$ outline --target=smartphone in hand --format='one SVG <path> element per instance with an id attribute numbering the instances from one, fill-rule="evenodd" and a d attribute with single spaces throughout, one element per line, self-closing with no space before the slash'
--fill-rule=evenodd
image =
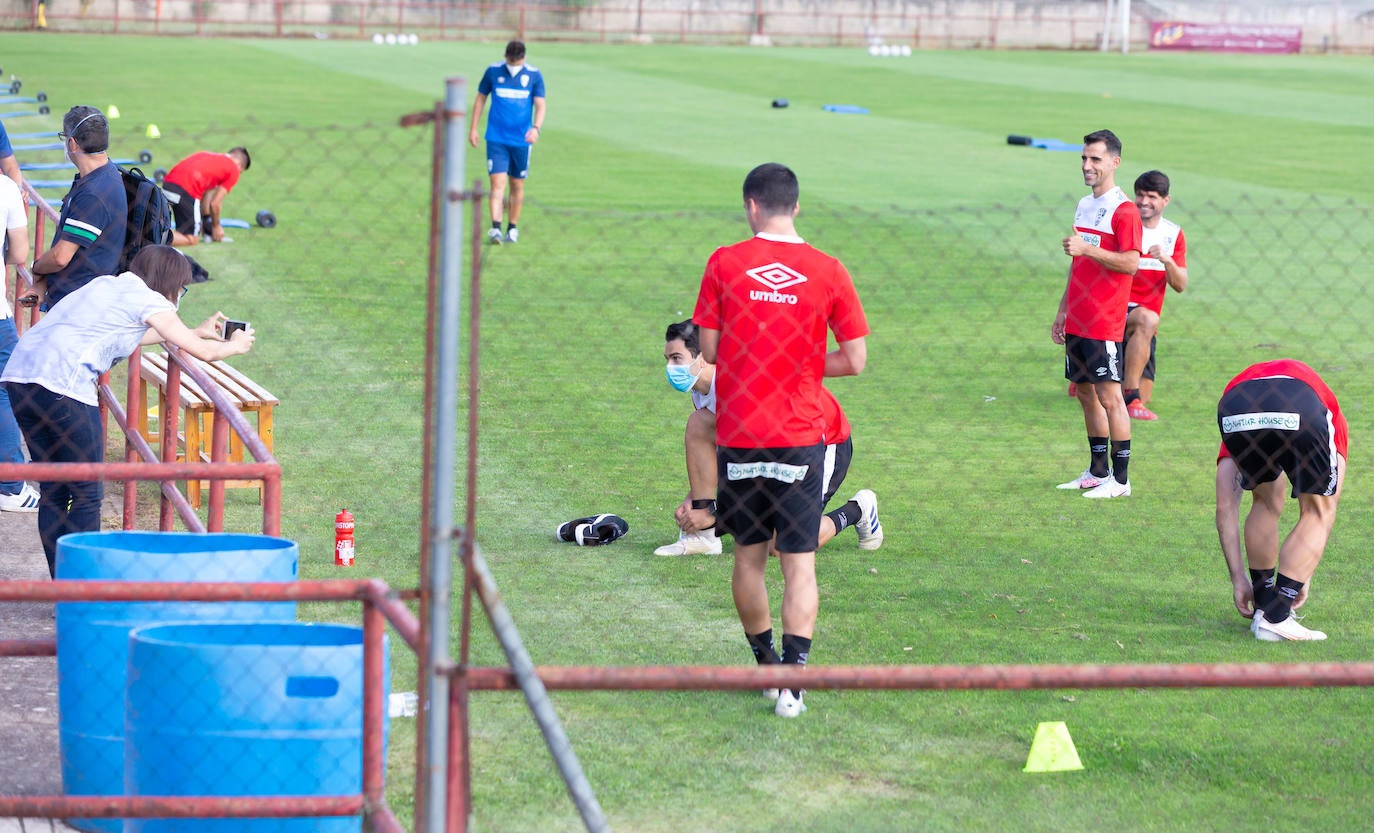
<path id="1" fill-rule="evenodd" d="M 227 319 L 220 324 L 220 335 L 222 339 L 229 340 L 236 331 L 249 329 L 249 322 L 230 319 Z"/>

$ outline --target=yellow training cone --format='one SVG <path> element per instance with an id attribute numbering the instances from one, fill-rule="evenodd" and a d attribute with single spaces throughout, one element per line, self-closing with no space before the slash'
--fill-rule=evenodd
<path id="1" fill-rule="evenodd" d="M 148 124 L 146 131 L 147 138 L 155 139 L 160 138 L 160 132 L 158 128 L 155 124 Z"/>
<path id="2" fill-rule="evenodd" d="M 1084 770 L 1065 723 L 1060 722 L 1043 722 L 1039 724 L 1023 772 L 1046 772 Z"/>
<path id="3" fill-rule="evenodd" d="M 116 119 L 120 117 L 119 109 L 115 105 L 111 104 L 108 108 L 106 115 L 107 119 Z"/>

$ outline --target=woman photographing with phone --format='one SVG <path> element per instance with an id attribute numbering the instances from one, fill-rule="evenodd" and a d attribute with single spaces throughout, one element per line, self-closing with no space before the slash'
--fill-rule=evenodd
<path id="1" fill-rule="evenodd" d="M 98 407 L 97 378 L 140 346 L 171 343 L 200 360 L 211 361 L 249 352 L 255 339 L 251 326 L 223 340 L 218 331 L 226 317 L 218 311 L 192 330 L 180 319 L 177 305 L 192 281 L 190 261 L 169 245 L 143 247 L 123 274 L 98 277 L 65 298 L 19 339 L 0 379 L 9 392 L 12 407 L 34 462 L 104 462 L 105 448 Z M 56 541 L 69 532 L 99 531 L 103 488 L 102 481 L 40 482 L 38 525 L 50 575 L 55 575 Z"/>

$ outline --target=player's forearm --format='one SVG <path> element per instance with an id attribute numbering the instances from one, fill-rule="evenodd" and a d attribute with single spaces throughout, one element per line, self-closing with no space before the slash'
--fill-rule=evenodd
<path id="1" fill-rule="evenodd" d="M 1215 522 L 1220 544 L 1229 575 L 1233 583 L 1247 577 L 1239 520 L 1242 490 L 1238 478 L 1238 471 L 1233 461 L 1227 457 L 1219 462 L 1216 477 L 1216 503 Z"/>
<path id="2" fill-rule="evenodd" d="M 1186 288 L 1188 281 L 1188 273 L 1186 268 L 1177 266 L 1172 260 L 1164 263 L 1165 267 L 1166 280 L 1170 288 L 1179 293 L 1183 292 Z"/>
<path id="3" fill-rule="evenodd" d="M 1139 268 L 1140 253 L 1136 251 L 1111 252 L 1094 245 L 1086 255 L 1110 271 L 1120 273 L 1126 276 L 1132 276 Z"/>

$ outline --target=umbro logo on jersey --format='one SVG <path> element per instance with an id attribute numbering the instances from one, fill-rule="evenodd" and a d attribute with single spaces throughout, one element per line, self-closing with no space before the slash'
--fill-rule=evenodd
<path id="1" fill-rule="evenodd" d="M 747 270 L 747 275 L 767 287 L 770 291 L 751 290 L 749 296 L 751 300 L 795 305 L 798 301 L 797 295 L 781 292 L 780 290 L 806 282 L 806 277 L 780 262 L 775 262 L 767 265 Z"/>
<path id="2" fill-rule="evenodd" d="M 529 75 L 520 75 L 520 82 L 522 87 L 528 87 L 529 83 Z"/>

